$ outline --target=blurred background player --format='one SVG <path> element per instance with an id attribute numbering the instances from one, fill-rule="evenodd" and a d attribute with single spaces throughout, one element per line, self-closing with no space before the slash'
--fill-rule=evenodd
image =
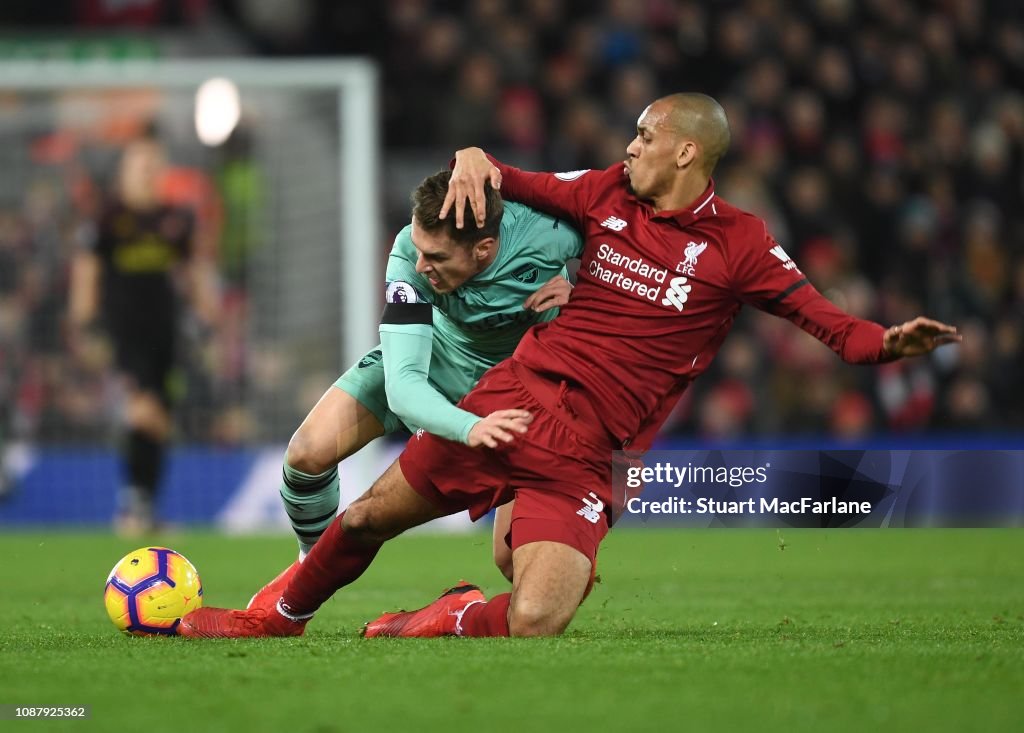
<path id="1" fill-rule="evenodd" d="M 117 368 L 124 382 L 122 458 L 124 483 L 119 494 L 115 528 L 125 535 L 136 535 L 155 529 L 157 493 L 163 470 L 166 447 L 172 431 L 170 378 L 175 364 L 180 292 L 186 291 L 199 318 L 210 324 L 215 316 L 215 281 L 210 263 L 193 249 L 194 221 L 188 210 L 163 203 L 159 189 L 167 164 L 164 147 L 152 133 L 126 144 L 118 167 L 113 195 L 95 225 L 94 235 L 75 256 L 71 273 L 70 318 L 74 329 L 73 348 L 80 346 L 85 331 L 101 321 L 112 340 Z"/>
<path id="2" fill-rule="evenodd" d="M 420 428 L 450 441 L 493 448 L 512 437 L 509 432 L 523 411 L 499 411 L 481 417 L 454 406 L 488 369 L 510 355 L 529 326 L 553 319 L 571 291 L 565 276 L 565 261 L 579 257 L 583 239 L 571 226 L 519 204 L 503 204 L 497 190 L 487 189 L 487 215 L 479 227 L 454 228 L 454 222 L 437 218 L 449 187 L 450 171 L 442 171 L 424 179 L 412 194 L 412 221 L 396 237 L 387 265 L 385 307 L 380 326 L 381 342 L 347 370 L 321 398 L 289 441 L 283 469 L 282 500 L 299 544 L 300 558 L 256 595 L 251 604 L 266 594 L 278 595 L 305 556 L 336 516 L 340 500 L 338 464 L 374 439 L 404 429 L 415 432 Z"/>

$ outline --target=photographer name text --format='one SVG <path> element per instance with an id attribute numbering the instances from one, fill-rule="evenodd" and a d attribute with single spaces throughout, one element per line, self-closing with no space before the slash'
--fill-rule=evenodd
<path id="1" fill-rule="evenodd" d="M 657 501 L 647 501 L 637 497 L 631 497 L 626 503 L 626 510 L 632 514 L 669 514 L 680 515 L 691 514 L 702 515 L 707 514 L 724 515 L 789 514 L 870 514 L 872 510 L 871 501 L 851 502 L 830 498 L 824 500 L 804 497 L 788 500 L 779 499 L 779 497 L 741 500 L 720 500 L 707 498 L 685 499 L 678 497 L 672 497 Z"/>
<path id="2" fill-rule="evenodd" d="M 791 496 L 785 498 L 764 496 L 744 499 L 720 499 L 696 496 L 659 498 L 654 500 L 633 496 L 626 499 L 625 510 L 631 514 L 686 515 L 869 515 L 872 511 L 872 503 L 868 501 L 847 501 L 834 497 Z M 735 490 L 752 489 L 768 481 L 771 463 L 751 466 L 703 466 L 688 462 L 678 464 L 660 461 L 650 466 L 630 466 L 625 473 L 627 490 L 640 488 L 651 483 L 674 489 L 692 488 L 698 485 L 715 485 Z"/>

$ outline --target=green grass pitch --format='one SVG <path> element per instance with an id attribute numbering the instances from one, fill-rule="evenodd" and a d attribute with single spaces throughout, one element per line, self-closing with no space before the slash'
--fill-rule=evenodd
<path id="1" fill-rule="evenodd" d="M 460 577 L 480 583 L 489 594 L 506 589 L 490 562 L 489 538 L 482 535 L 403 537 L 387 545 L 366 575 L 327 604 L 300 639 L 199 641 L 124 637 L 105 617 L 101 596 L 105 575 L 116 560 L 138 544 L 99 534 L 7 533 L 0 537 L 0 704 L 93 706 L 88 721 L 1 721 L 0 730 L 241 731 L 588 731 L 1019 731 L 1024 725 L 1024 533 L 1020 530 L 624 530 L 612 533 L 602 548 L 599 571 L 603 579 L 564 637 L 544 640 L 363 640 L 357 634 L 362 623 L 385 610 L 423 605 Z M 244 605 L 251 594 L 293 556 L 292 542 L 285 538 L 229 538 L 200 532 L 160 539 L 195 562 L 203 578 L 207 605 Z"/>

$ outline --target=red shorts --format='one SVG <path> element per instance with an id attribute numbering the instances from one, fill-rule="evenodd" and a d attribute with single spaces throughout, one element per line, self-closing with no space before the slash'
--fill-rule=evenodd
<path id="1" fill-rule="evenodd" d="M 556 541 L 576 548 L 593 562 L 600 542 L 608 532 L 611 494 L 613 440 L 606 436 L 583 393 L 564 383 L 552 383 L 509 359 L 488 371 L 458 406 L 477 415 L 487 415 L 496 410 L 516 408 L 529 410 L 535 417 L 526 434 L 496 449 L 474 448 L 423 432 L 411 437 L 399 460 L 403 474 L 412 487 L 425 498 L 450 514 L 467 508 L 474 522 L 492 509 L 515 499 L 512 520 L 511 549 L 536 541 Z"/>

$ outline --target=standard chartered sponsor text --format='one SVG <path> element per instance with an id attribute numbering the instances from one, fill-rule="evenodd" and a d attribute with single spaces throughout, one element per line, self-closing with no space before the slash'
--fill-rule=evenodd
<path id="1" fill-rule="evenodd" d="M 633 258 L 618 252 L 607 244 L 602 243 L 598 248 L 596 256 L 588 265 L 589 274 L 600 280 L 654 302 L 658 300 L 664 283 L 669 271 L 651 264 L 640 257 Z M 612 269 L 602 263 L 615 266 L 621 269 Z M 658 284 L 652 285 L 642 281 L 645 280 Z"/>

